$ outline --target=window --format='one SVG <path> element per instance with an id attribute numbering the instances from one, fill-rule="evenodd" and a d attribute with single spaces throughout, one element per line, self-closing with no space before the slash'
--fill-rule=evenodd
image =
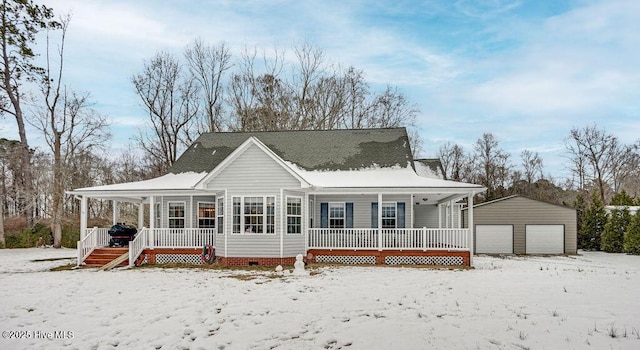
<path id="1" fill-rule="evenodd" d="M 245 233 L 264 233 L 264 206 L 263 197 L 246 197 L 244 198 L 243 223 L 243 228 Z"/>
<path id="2" fill-rule="evenodd" d="M 396 202 L 390 202 L 384 203 L 383 201 L 382 208 L 382 228 L 396 228 L 397 217 Z"/>
<path id="3" fill-rule="evenodd" d="M 168 202 L 168 218 L 169 228 L 185 228 L 185 202 Z"/>
<path id="4" fill-rule="evenodd" d="M 302 199 L 297 197 L 287 197 L 287 234 L 302 234 Z"/>
<path id="5" fill-rule="evenodd" d="M 270 234 L 274 234 L 275 232 L 275 197 L 267 197 L 266 224 L 266 233 Z"/>
<path id="6" fill-rule="evenodd" d="M 240 233 L 241 231 L 241 198 L 239 197 L 233 197 L 233 232 L 236 233 Z"/>
<path id="7" fill-rule="evenodd" d="M 215 213 L 216 211 L 214 202 L 198 202 L 198 228 L 215 228 L 215 223 L 216 217 Z"/>
<path id="8" fill-rule="evenodd" d="M 222 197 L 217 199 L 217 208 L 218 206 L 217 215 L 217 233 L 219 234 L 223 234 L 224 232 L 224 198 Z"/>
<path id="9" fill-rule="evenodd" d="M 271 234 L 275 233 L 275 197 L 233 197 L 233 233 L 262 234 L 264 233 Z"/>
<path id="10" fill-rule="evenodd" d="M 329 203 L 329 228 L 345 228 L 345 203 Z"/>
<path id="11" fill-rule="evenodd" d="M 157 203 L 153 206 L 155 206 L 155 210 L 154 214 L 155 218 L 154 217 L 155 223 L 154 222 L 155 228 L 161 228 L 161 220 L 162 216 L 161 205 L 160 203 Z"/>

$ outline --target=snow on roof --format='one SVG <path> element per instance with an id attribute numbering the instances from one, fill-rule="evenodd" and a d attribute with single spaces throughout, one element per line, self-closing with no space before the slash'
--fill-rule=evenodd
<path id="1" fill-rule="evenodd" d="M 388 167 L 384 168 L 378 167 L 344 171 L 310 171 L 304 170 L 289 162 L 284 162 L 293 170 L 310 184 L 317 187 L 334 188 L 377 188 L 375 187 L 387 188 L 483 188 L 479 185 L 424 177 L 416 174 L 411 167 Z"/>
<path id="2" fill-rule="evenodd" d="M 198 173 L 194 172 L 186 172 L 175 174 L 171 173 L 155 178 L 147 180 L 123 183 L 98 186 L 77 189 L 74 191 L 124 191 L 157 190 L 181 190 L 192 189 L 203 177 L 207 175 L 207 172 L 202 172 Z"/>
<path id="3" fill-rule="evenodd" d="M 437 173 L 430 167 L 425 164 L 421 162 L 416 161 L 414 164 L 417 175 L 424 177 L 436 179 L 442 179 L 442 175 L 439 172 Z"/>

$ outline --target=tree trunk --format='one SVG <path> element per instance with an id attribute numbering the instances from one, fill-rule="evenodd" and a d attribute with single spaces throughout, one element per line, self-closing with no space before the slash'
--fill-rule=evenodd
<path id="1" fill-rule="evenodd" d="M 4 248 L 5 247 L 6 247 L 5 235 L 4 224 L 4 196 L 0 195 L 0 247 Z"/>
<path id="2" fill-rule="evenodd" d="M 62 234 L 63 197 L 64 193 L 64 187 L 62 183 L 63 179 L 61 159 L 61 136 L 60 132 L 54 131 L 54 173 L 53 180 L 54 184 L 53 193 L 53 199 L 52 221 L 51 228 L 53 235 L 53 244 L 54 248 L 61 248 Z"/>

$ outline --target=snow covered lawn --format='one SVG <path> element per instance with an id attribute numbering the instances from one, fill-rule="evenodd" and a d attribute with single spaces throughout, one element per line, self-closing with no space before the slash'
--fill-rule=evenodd
<path id="1" fill-rule="evenodd" d="M 0 326 L 3 333 L 0 349 L 271 349 L 640 349 L 640 257 L 588 252 L 576 257 L 512 257 L 506 258 L 476 257 L 474 270 L 437 270 L 421 268 L 365 267 L 327 267 L 316 270 L 315 275 L 274 277 L 272 273 L 222 270 L 139 268 L 101 272 L 91 269 L 49 272 L 50 267 L 71 263 L 74 259 L 37 262 L 33 259 L 75 257 L 75 250 L 36 249 L 0 250 Z M 21 335 L 29 339 L 7 339 L 9 335 Z"/>

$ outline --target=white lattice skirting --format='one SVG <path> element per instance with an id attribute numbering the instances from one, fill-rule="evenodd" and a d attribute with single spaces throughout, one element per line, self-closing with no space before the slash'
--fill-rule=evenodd
<path id="1" fill-rule="evenodd" d="M 159 264 L 175 263 L 192 264 L 204 264 L 200 255 L 192 254 L 156 254 L 156 263 Z"/>
<path id="2" fill-rule="evenodd" d="M 376 260 L 375 256 L 343 256 L 321 255 L 316 255 L 316 262 L 323 263 L 330 263 L 351 264 L 375 264 Z"/>
<path id="3" fill-rule="evenodd" d="M 386 256 L 385 259 L 385 264 L 390 265 L 451 265 L 455 266 L 459 265 L 463 265 L 463 258 L 456 256 Z"/>

